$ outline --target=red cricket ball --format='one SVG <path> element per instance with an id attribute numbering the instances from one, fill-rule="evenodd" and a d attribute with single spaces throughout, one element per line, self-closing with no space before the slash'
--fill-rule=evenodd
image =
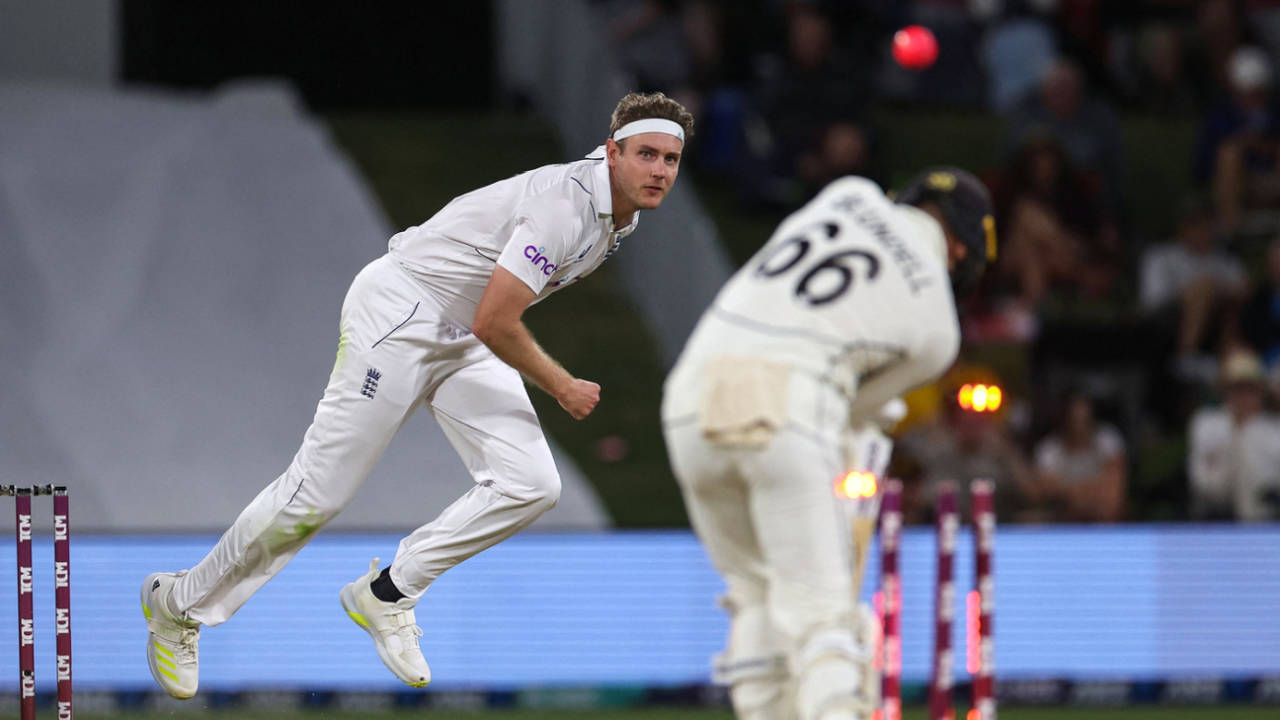
<path id="1" fill-rule="evenodd" d="M 921 70 L 930 66 L 936 61 L 938 54 L 938 46 L 936 38 L 928 28 L 918 25 L 910 25 L 899 30 L 894 34 L 892 48 L 894 58 L 903 67 L 913 70 Z"/>

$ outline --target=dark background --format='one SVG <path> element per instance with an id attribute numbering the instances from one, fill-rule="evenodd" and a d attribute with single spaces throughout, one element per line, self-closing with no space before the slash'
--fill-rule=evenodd
<path id="1" fill-rule="evenodd" d="M 181 3 L 125 0 L 121 1 L 122 80 L 203 90 L 245 76 L 285 76 L 293 81 L 312 108 L 374 107 L 395 108 L 482 107 L 493 98 L 493 57 L 492 8 L 488 2 L 414 2 L 409 0 L 369 3 L 255 2 L 248 0 L 208 3 Z"/>

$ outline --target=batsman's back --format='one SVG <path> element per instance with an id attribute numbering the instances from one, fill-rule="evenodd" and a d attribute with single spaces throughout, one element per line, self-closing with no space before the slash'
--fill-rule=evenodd
<path id="1" fill-rule="evenodd" d="M 699 322 L 673 372 L 673 379 L 686 367 L 700 367 L 714 357 L 730 354 L 766 358 L 828 379 L 852 394 L 861 379 L 908 357 L 933 356 L 933 365 L 950 363 L 959 345 L 959 329 L 946 266 L 945 241 L 939 222 L 915 207 L 895 204 L 870 180 L 850 176 L 834 182 L 780 225 L 768 242 L 730 279 Z"/>

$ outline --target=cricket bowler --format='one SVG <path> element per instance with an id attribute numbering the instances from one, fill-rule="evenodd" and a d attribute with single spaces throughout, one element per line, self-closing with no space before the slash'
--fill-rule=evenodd
<path id="1" fill-rule="evenodd" d="M 877 705 L 879 678 L 872 666 L 871 629 L 875 616 L 854 595 L 862 570 L 852 568 L 855 549 L 834 487 L 852 466 L 882 472 L 892 445 L 878 428 L 896 422 L 895 397 L 938 376 L 954 362 L 960 339 L 955 297 L 967 294 L 997 250 L 988 190 L 968 172 L 946 167 L 929 170 L 913 180 L 895 202 L 870 180 L 850 176 L 835 181 L 779 226 L 768 242 L 731 278 L 702 317 L 664 385 L 662 415 L 669 456 L 694 528 L 728 587 L 721 603 L 732 618 L 726 648 L 713 662 L 713 678 L 729 687 L 734 711 L 742 720 L 867 720 Z M 872 523 L 879 503 L 862 503 Z"/>
<path id="2" fill-rule="evenodd" d="M 432 582 L 449 568 L 518 532 L 557 503 L 561 479 L 520 375 L 554 398 L 575 420 L 587 417 L 600 400 L 600 386 L 570 373 L 539 347 L 521 319 L 528 307 L 590 274 L 615 252 L 638 225 L 639 211 L 657 209 L 674 184 L 693 119 L 683 106 L 658 92 L 624 96 L 612 114 L 608 139 L 582 160 L 538 168 L 457 197 L 427 221 L 390 238 L 388 253 L 370 263 L 353 280 L 341 309 L 338 358 L 313 420 L 290 467 L 253 500 L 205 558 L 188 571 L 152 573 L 142 583 L 141 601 L 148 628 L 147 660 L 156 683 L 174 698 L 189 698 L 197 692 L 199 627 L 225 622 L 351 500 L 406 418 L 419 406 L 427 406 L 472 475 L 476 485 L 437 516 L 402 539 L 392 563 L 380 569 L 375 557 L 368 572 L 341 589 L 339 600 L 352 621 L 368 632 L 382 661 L 404 683 L 419 688 L 431 681 L 413 608 Z"/>

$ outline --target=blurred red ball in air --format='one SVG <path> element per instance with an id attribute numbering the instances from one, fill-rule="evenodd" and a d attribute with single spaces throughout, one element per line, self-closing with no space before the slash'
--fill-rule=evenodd
<path id="1" fill-rule="evenodd" d="M 936 38 L 928 28 L 918 25 L 910 25 L 899 30 L 894 34 L 892 52 L 896 61 L 905 68 L 912 70 L 922 70 L 930 66 L 936 61 L 938 54 L 938 46 Z"/>

